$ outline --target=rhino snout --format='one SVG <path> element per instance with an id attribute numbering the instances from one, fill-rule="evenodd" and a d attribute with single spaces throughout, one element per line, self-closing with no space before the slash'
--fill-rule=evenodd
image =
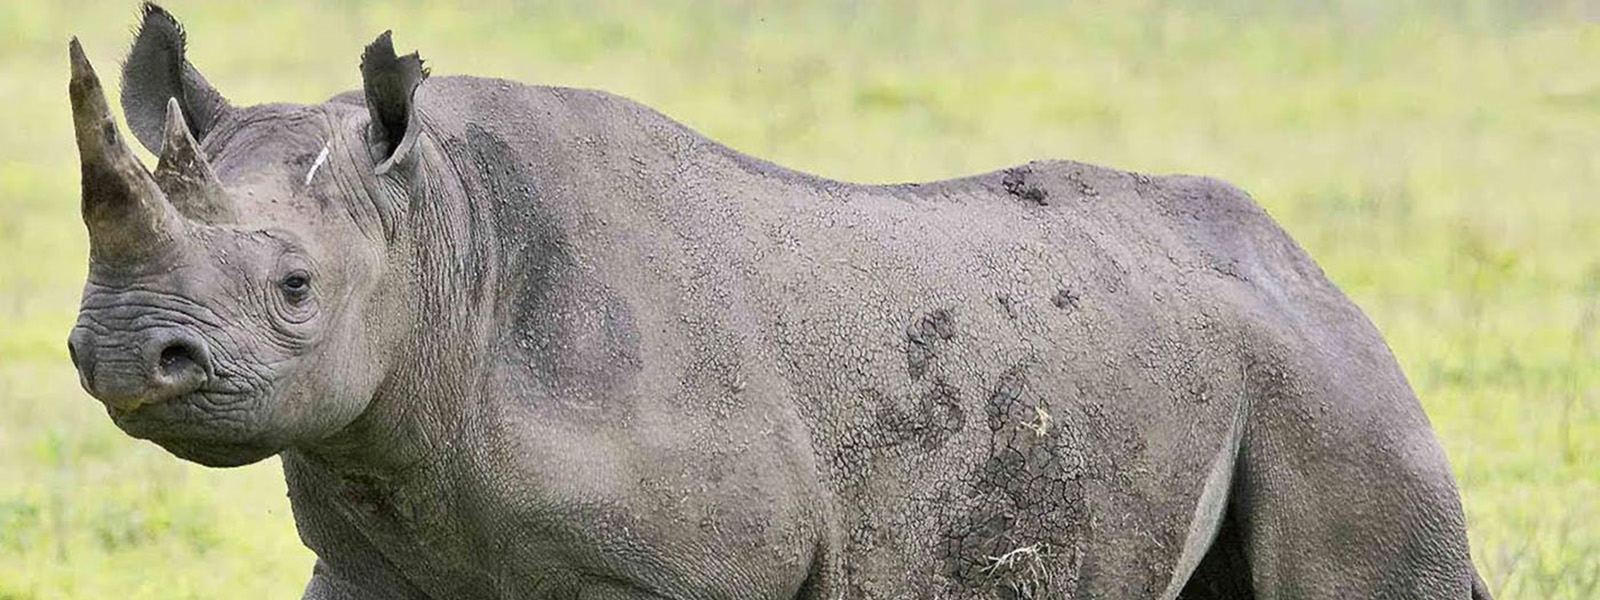
<path id="1" fill-rule="evenodd" d="M 199 390 L 213 375 L 211 356 L 204 339 L 193 333 L 173 328 L 149 329 L 119 336 L 97 334 L 89 328 L 79 327 L 74 329 L 68 340 L 69 353 L 80 375 L 80 382 L 86 391 L 116 412 L 127 413 L 145 405 L 157 403 Z"/>

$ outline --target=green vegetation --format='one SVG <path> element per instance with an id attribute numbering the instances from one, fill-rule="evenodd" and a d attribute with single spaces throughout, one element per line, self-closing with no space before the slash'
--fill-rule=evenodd
<path id="1" fill-rule="evenodd" d="M 1382 328 L 1423 399 L 1462 483 L 1477 562 L 1500 599 L 1600 598 L 1600 70 L 1600 25 L 1583 0 L 1130 1 L 917 3 L 551 2 L 454 6 L 444 3 L 275 2 L 232 5 L 185 0 L 169 3 L 191 30 L 191 58 L 235 103 L 313 102 L 358 85 L 357 55 L 376 33 L 394 27 L 400 48 L 419 48 L 438 74 L 495 75 L 529 82 L 602 88 L 641 100 L 735 147 L 786 165 L 847 180 L 890 181 L 946 178 L 1048 156 L 1147 171 L 1219 175 L 1251 191 Z M 103 73 L 114 73 L 137 13 L 134 3 L 2 0 L 0 9 L 0 360 L 0 598 L 296 598 L 312 561 L 295 536 L 276 460 L 237 470 L 205 470 L 123 436 L 79 389 L 64 350 L 84 274 L 86 243 L 77 212 L 78 181 L 66 94 L 66 39 L 78 34 Z"/>

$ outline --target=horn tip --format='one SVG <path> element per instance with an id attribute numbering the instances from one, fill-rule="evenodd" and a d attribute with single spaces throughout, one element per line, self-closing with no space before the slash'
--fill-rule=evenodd
<path id="1" fill-rule="evenodd" d="M 167 104 L 166 109 L 164 132 L 161 155 L 163 164 L 168 160 L 168 156 L 182 147 L 192 145 L 190 138 L 191 133 L 182 112 L 181 105 L 175 97 L 170 97 Z"/>
<path id="2" fill-rule="evenodd" d="M 71 64 L 72 76 L 74 82 L 86 79 L 91 79 L 95 78 L 94 70 L 85 53 L 80 42 L 76 36 L 73 36 L 69 43 L 69 52 Z"/>
<path id="3" fill-rule="evenodd" d="M 181 106 L 176 97 L 169 97 L 166 107 L 165 115 L 167 128 L 170 130 L 174 127 L 184 125 L 184 121 L 182 113 Z"/>
<path id="4" fill-rule="evenodd" d="M 87 62 L 87 58 L 82 48 L 81 42 L 77 36 L 71 36 L 69 43 L 69 55 L 72 63 L 75 67 L 80 64 Z"/>

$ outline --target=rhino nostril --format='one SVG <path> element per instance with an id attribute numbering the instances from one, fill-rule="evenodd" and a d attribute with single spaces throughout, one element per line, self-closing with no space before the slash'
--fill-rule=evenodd
<path id="1" fill-rule="evenodd" d="M 80 383 L 85 390 L 93 393 L 92 383 L 94 375 L 94 354 L 87 330 L 80 328 L 76 328 L 69 336 L 67 344 L 69 356 L 79 375 Z"/>
<path id="2" fill-rule="evenodd" d="M 185 340 L 175 340 L 163 348 L 159 355 L 158 364 L 159 370 L 162 375 L 169 378 L 175 378 L 192 369 L 204 373 L 205 369 L 204 353 L 194 344 Z"/>
<path id="3" fill-rule="evenodd" d="M 196 339 L 185 337 L 168 338 L 161 346 L 155 358 L 155 367 L 146 401 L 159 401 L 189 393 L 200 388 L 210 379 L 211 373 L 208 354 L 205 347 Z"/>
<path id="4" fill-rule="evenodd" d="M 70 358 L 75 366 L 81 370 L 86 367 L 85 360 L 92 357 L 91 334 L 87 329 L 80 327 L 75 327 L 68 337 L 67 346 Z"/>

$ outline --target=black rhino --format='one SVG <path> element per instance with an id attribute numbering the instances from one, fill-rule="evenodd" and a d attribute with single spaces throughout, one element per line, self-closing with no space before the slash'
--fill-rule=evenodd
<path id="1" fill-rule="evenodd" d="M 736 153 L 639 104 L 606 93 L 469 77 L 429 77 L 417 55 L 396 56 L 387 32 L 361 56 L 362 88 L 317 105 L 232 106 L 185 57 L 185 34 L 170 13 L 150 4 L 123 70 L 122 107 L 131 133 L 161 159 L 147 172 L 119 135 L 93 70 L 73 39 L 70 93 L 82 168 L 82 209 L 92 249 L 80 316 L 68 343 L 83 384 L 124 431 L 205 466 L 233 466 L 281 455 L 299 533 L 317 556 L 306 599 L 668 598 L 1487 598 L 1471 564 L 1457 487 L 1427 419 L 1377 330 L 1245 193 L 1211 178 L 1142 175 L 1058 160 L 932 184 L 860 185 L 813 177 Z"/>

